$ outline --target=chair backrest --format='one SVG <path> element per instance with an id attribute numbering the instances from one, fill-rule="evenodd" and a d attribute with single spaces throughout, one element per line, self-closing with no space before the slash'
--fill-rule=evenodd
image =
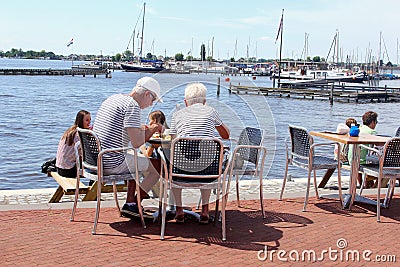
<path id="1" fill-rule="evenodd" d="M 395 134 L 395 137 L 400 137 L 400 128 L 399 126 Z"/>
<path id="2" fill-rule="evenodd" d="M 98 155 L 100 150 L 101 152 L 101 145 L 100 141 L 97 136 L 94 132 L 90 130 L 84 129 L 78 127 L 77 130 L 81 145 L 82 151 L 82 166 L 83 168 L 87 168 L 93 170 L 97 170 L 98 160 Z"/>
<path id="3" fill-rule="evenodd" d="M 384 168 L 388 167 L 389 168 L 400 168 L 400 137 L 395 137 L 387 141 L 387 142 L 384 147 L 383 154 L 383 161 L 384 159 L 383 166 Z"/>
<path id="4" fill-rule="evenodd" d="M 312 138 L 309 134 L 307 130 L 307 129 L 300 127 L 289 125 L 289 130 L 291 142 L 291 154 L 298 157 L 307 158 L 309 157 L 309 153 L 310 145 L 312 145 Z"/>
<path id="5" fill-rule="evenodd" d="M 170 165 L 169 170 L 172 177 L 210 178 L 218 178 L 222 173 L 223 151 L 223 145 L 221 141 L 215 138 L 177 138 L 172 141 L 170 155 Z"/>
<path id="6" fill-rule="evenodd" d="M 237 145 L 244 145 L 261 146 L 263 141 L 263 130 L 258 128 L 249 127 L 245 127 L 242 131 L 239 137 Z M 257 164 L 259 156 L 259 150 L 255 148 L 239 148 L 238 152 L 243 160 L 246 160 L 255 164 Z"/>

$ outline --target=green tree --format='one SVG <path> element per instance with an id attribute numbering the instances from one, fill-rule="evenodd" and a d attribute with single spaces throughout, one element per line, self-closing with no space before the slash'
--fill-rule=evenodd
<path id="1" fill-rule="evenodd" d="M 311 61 L 311 57 L 309 55 L 306 59 L 307 62 L 310 62 Z"/>
<path id="2" fill-rule="evenodd" d="M 314 62 L 320 62 L 321 60 L 320 56 L 314 56 L 312 60 Z"/>
<path id="3" fill-rule="evenodd" d="M 235 62 L 235 61 L 234 57 L 231 57 L 230 60 L 230 62 Z"/>
<path id="4" fill-rule="evenodd" d="M 212 56 L 208 56 L 207 58 L 207 62 L 208 61 L 212 62 L 213 60 Z"/>
<path id="5" fill-rule="evenodd" d="M 119 61 L 117 62 L 121 61 L 121 57 L 122 57 L 120 53 L 117 53 L 115 56 L 115 61 Z"/>
<path id="6" fill-rule="evenodd" d="M 129 60 L 129 59 L 133 58 L 133 55 L 131 51 L 130 50 L 126 50 L 124 53 L 125 58 Z"/>
<path id="7" fill-rule="evenodd" d="M 205 61 L 206 57 L 206 51 L 205 44 L 202 44 L 201 47 L 200 52 L 201 60 L 204 61 Z"/>
<path id="8" fill-rule="evenodd" d="M 154 56 L 150 53 L 147 53 L 146 58 L 147 59 L 151 59 L 149 60 L 153 59 Z"/>
<path id="9" fill-rule="evenodd" d="M 190 55 L 185 58 L 187 59 L 185 60 L 190 61 L 194 59 L 192 55 L 191 57 Z"/>
<path id="10" fill-rule="evenodd" d="M 182 61 L 184 59 L 184 55 L 182 53 L 179 53 L 175 54 L 175 60 L 178 61 Z"/>

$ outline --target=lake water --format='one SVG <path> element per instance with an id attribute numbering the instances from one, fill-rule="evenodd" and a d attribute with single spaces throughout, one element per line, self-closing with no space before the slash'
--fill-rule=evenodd
<path id="1" fill-rule="evenodd" d="M 114 71 L 110 80 L 101 75 L 96 78 L 92 76 L 6 76 L 0 75 L 0 190 L 57 187 L 56 181 L 41 173 L 40 166 L 45 160 L 55 157 L 58 142 L 64 131 L 73 124 L 77 111 L 84 109 L 91 112 L 93 122 L 100 104 L 109 96 L 116 93 L 129 93 L 138 78 L 149 74 Z M 230 128 L 232 137 L 236 139 L 244 126 L 261 127 L 265 131 L 264 144 L 268 149 L 267 162 L 264 175 L 268 178 L 283 178 L 285 166 L 285 150 L 284 141 L 288 134 L 288 124 L 304 126 L 309 130 L 335 130 L 338 123 L 343 122 L 348 117 L 354 117 L 361 123 L 361 117 L 364 112 L 370 110 L 378 112 L 380 120 L 376 130 L 381 134 L 392 135 L 400 124 L 399 117 L 400 105 L 396 103 L 371 103 L 361 104 L 336 102 L 330 107 L 328 100 L 309 100 L 229 94 L 227 89 L 229 85 L 225 78 L 215 74 L 160 74 L 154 76 L 162 87 L 164 103 L 158 103 L 153 107 L 142 111 L 143 123 L 147 122 L 147 114 L 153 109 L 161 109 L 167 116 L 168 121 L 177 104 L 182 104 L 185 85 L 190 82 L 204 82 L 208 87 L 207 103 L 217 109 L 223 120 Z M 0 59 L 0 68 L 71 68 L 71 62 L 62 61 L 8 59 Z M 269 77 L 257 77 L 256 81 L 248 77 L 230 77 L 232 84 L 273 86 Z M 381 81 L 381 85 L 400 87 L 400 81 Z M 294 177 L 306 177 L 306 172 L 295 169 Z M 221 92 L 218 98 L 216 93 L 218 77 L 221 81 Z"/>

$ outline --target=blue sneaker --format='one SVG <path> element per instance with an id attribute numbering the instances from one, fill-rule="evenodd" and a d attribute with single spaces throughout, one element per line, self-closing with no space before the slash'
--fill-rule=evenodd
<path id="1" fill-rule="evenodd" d="M 121 210 L 121 216 L 129 218 L 140 218 L 140 216 L 137 204 L 130 205 L 126 204 L 125 203 Z M 143 217 L 146 219 L 153 219 L 153 215 L 148 213 L 143 210 Z"/>

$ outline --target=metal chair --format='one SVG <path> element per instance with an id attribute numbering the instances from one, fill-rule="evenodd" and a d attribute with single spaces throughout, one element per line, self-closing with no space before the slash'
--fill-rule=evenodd
<path id="1" fill-rule="evenodd" d="M 135 180 L 137 185 L 139 184 L 139 175 L 137 161 L 137 151 L 132 147 L 124 147 L 118 148 L 102 149 L 100 141 L 96 134 L 92 130 L 82 129 L 78 127 L 77 130 L 80 141 L 80 149 L 81 147 L 80 157 L 77 155 L 77 179 L 74 203 L 71 216 L 70 221 L 74 221 L 74 219 L 79 193 L 79 188 L 80 176 L 82 176 L 92 180 L 97 181 L 97 203 L 93 229 L 91 234 L 96 234 L 96 230 L 97 226 L 100 209 L 101 197 L 102 188 L 103 184 L 111 182 L 113 186 L 114 199 L 119 212 L 120 212 L 120 208 L 117 197 L 117 189 L 116 182 L 119 181 Z M 104 175 L 103 168 L 103 158 L 105 155 L 110 156 L 114 153 L 126 153 L 129 151 L 134 154 L 135 174 L 129 172 L 122 174 Z M 143 227 L 146 228 L 142 211 L 140 200 L 140 187 L 136 185 L 138 207 Z M 78 159 L 81 158 L 82 162 Z"/>
<path id="2" fill-rule="evenodd" d="M 264 219 L 265 217 L 263 202 L 263 172 L 265 160 L 267 152 L 266 148 L 262 146 L 263 140 L 263 130 L 258 128 L 246 127 L 242 131 L 237 142 L 237 144 L 233 152 L 230 166 L 231 166 L 229 174 L 231 179 L 232 175 L 236 178 L 236 193 L 237 203 L 240 207 L 239 186 L 239 176 L 248 175 L 259 176 L 259 187 L 261 210 Z M 262 157 L 261 162 L 259 160 L 262 153 Z"/>
<path id="3" fill-rule="evenodd" d="M 291 165 L 305 169 L 308 171 L 308 181 L 303 209 L 303 211 L 306 211 L 306 206 L 308 202 L 311 176 L 311 171 L 314 171 L 314 185 L 317 198 L 319 198 L 316 177 L 316 170 L 326 169 L 337 169 L 338 173 L 338 185 L 340 202 L 343 203 L 341 185 L 341 174 L 340 170 L 341 164 L 340 160 L 336 160 L 316 153 L 316 147 L 324 146 L 331 145 L 329 146 L 338 145 L 339 148 L 339 143 L 335 142 L 323 143 L 314 143 L 313 137 L 308 133 L 307 129 L 300 127 L 289 125 L 290 141 L 290 150 L 289 148 L 288 139 L 285 140 L 286 150 L 286 166 L 284 179 L 279 199 L 282 200 L 288 174 L 288 166 Z"/>
<path id="4" fill-rule="evenodd" d="M 360 149 L 361 147 L 374 152 L 378 155 L 379 161 L 379 165 L 373 164 L 366 164 L 361 167 L 365 175 L 364 176 L 368 175 L 372 176 L 377 177 L 378 182 L 377 191 L 377 221 L 380 222 L 380 209 L 381 205 L 380 200 L 380 195 L 382 179 L 386 178 L 390 180 L 389 181 L 388 190 L 386 196 L 382 205 L 385 208 L 389 207 L 390 201 L 394 193 L 396 179 L 400 179 L 400 137 L 394 137 L 387 141 L 383 148 L 384 149 L 380 149 L 372 148 L 368 146 L 364 145 L 360 145 Z"/>
<path id="5" fill-rule="evenodd" d="M 225 212 L 226 200 L 224 196 L 226 191 L 225 180 L 227 173 L 222 171 L 223 161 L 223 144 L 218 138 L 175 138 L 171 144 L 171 149 L 167 151 L 159 150 L 162 161 L 162 165 L 160 177 L 165 173 L 167 178 L 160 178 L 160 195 L 162 199 L 161 208 L 161 231 L 160 238 L 164 240 L 166 219 L 166 209 L 168 200 L 167 191 L 174 187 L 178 188 L 205 189 L 216 189 L 217 191 L 215 214 L 218 215 L 219 198 L 222 187 L 222 239 L 226 241 L 225 216 Z"/>

